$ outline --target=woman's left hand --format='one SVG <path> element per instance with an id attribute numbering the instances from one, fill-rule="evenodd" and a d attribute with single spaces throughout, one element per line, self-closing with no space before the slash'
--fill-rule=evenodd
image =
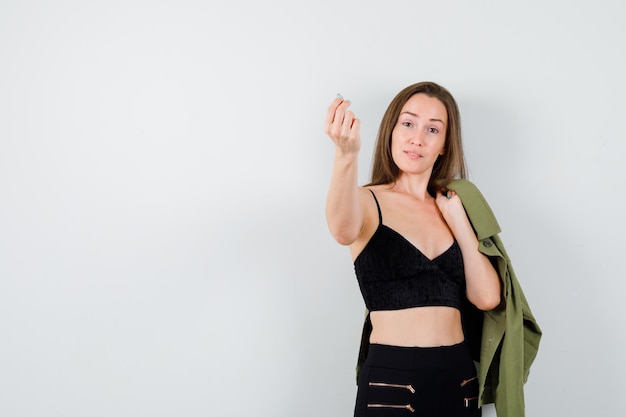
<path id="1" fill-rule="evenodd" d="M 462 218 L 466 215 L 460 198 L 455 191 L 443 189 L 436 194 L 436 203 L 438 208 L 446 221 L 450 225 L 451 222 L 456 219 Z"/>

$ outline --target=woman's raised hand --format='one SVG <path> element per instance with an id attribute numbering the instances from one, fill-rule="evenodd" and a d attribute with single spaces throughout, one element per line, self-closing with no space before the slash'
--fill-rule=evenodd
<path id="1" fill-rule="evenodd" d="M 327 113 L 324 128 L 325 133 L 329 136 L 336 146 L 336 151 L 344 155 L 358 154 L 361 145 L 360 134 L 360 120 L 356 118 L 353 112 L 347 109 L 350 105 L 350 101 L 344 100 L 342 96 L 338 94 L 329 107 Z"/>

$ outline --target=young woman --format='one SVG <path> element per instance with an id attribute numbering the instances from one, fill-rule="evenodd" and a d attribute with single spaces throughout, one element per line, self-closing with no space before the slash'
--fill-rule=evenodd
<path id="1" fill-rule="evenodd" d="M 372 324 L 367 358 L 359 374 L 355 416 L 419 415 L 430 416 L 479 416 L 476 370 L 464 338 L 460 312 L 462 303 L 467 300 L 482 310 L 491 310 L 501 303 L 501 286 L 499 276 L 487 257 L 478 251 L 479 243 L 458 195 L 445 188 L 452 180 L 465 177 L 465 163 L 462 149 L 459 112 L 455 100 L 446 89 L 432 82 L 421 82 L 403 89 L 391 102 L 382 120 L 376 143 L 371 182 L 362 188 L 357 182 L 357 163 L 360 146 L 360 122 L 349 109 L 350 102 L 339 96 L 331 103 L 326 116 L 325 131 L 335 145 L 334 167 L 326 205 L 327 222 L 331 233 L 340 244 L 349 246 L 357 278 Z"/>

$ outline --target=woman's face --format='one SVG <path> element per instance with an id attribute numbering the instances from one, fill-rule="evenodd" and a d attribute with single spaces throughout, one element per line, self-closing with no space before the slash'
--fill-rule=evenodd
<path id="1" fill-rule="evenodd" d="M 421 93 L 412 96 L 403 107 L 392 133 L 392 141 L 391 146 L 393 160 L 403 173 L 430 175 L 436 159 L 444 153 L 447 124 L 447 112 L 445 106 L 436 98 L 430 97 Z"/>

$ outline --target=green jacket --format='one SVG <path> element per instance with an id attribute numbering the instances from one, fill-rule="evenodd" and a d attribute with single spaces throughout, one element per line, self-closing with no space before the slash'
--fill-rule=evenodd
<path id="1" fill-rule="evenodd" d="M 499 307 L 490 311 L 480 311 L 468 303 L 462 310 L 462 317 L 465 336 L 475 359 L 478 363 L 479 393 L 479 405 L 495 403 L 497 417 L 524 417 L 525 411 L 523 386 L 527 380 L 531 366 L 537 354 L 542 333 L 530 309 L 499 235 L 501 229 L 491 209 L 481 193 L 474 184 L 467 180 L 456 180 L 447 187 L 459 195 L 479 241 L 479 251 L 488 256 L 499 274 L 502 284 L 502 301 Z M 357 375 L 367 355 L 371 325 L 367 310 L 357 365 Z"/>

